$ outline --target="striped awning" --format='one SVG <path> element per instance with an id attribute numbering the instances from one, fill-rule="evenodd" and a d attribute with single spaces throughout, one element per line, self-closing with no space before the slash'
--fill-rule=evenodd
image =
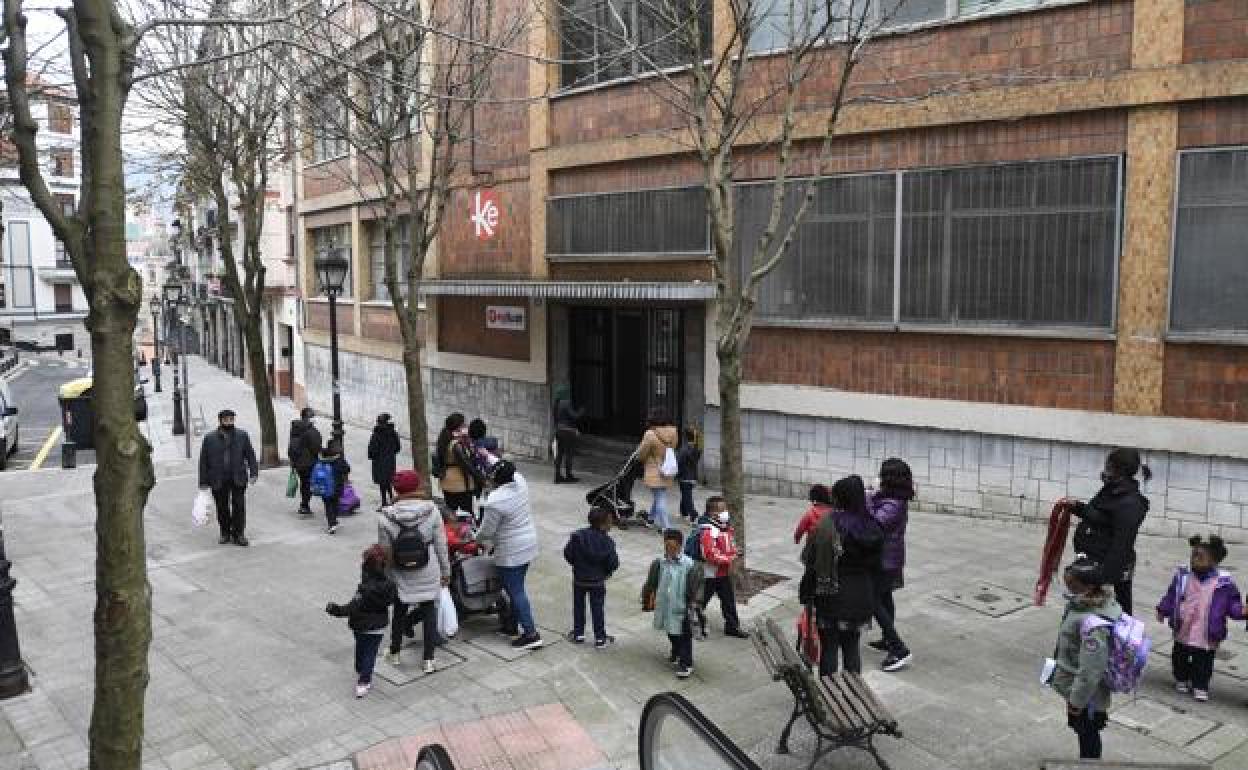
<path id="1" fill-rule="evenodd" d="M 559 299 L 694 301 L 704 301 L 715 297 L 715 284 L 704 282 L 636 282 L 526 281 L 480 280 L 428 280 L 421 283 L 420 294 L 428 296 L 526 297 L 530 298 Z"/>

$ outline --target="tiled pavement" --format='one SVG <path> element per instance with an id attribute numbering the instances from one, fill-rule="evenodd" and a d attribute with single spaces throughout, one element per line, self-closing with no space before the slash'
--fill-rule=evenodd
<path id="1" fill-rule="evenodd" d="M 267 471 L 249 495 L 251 549 L 217 546 L 212 530 L 192 530 L 188 512 L 196 481 L 172 440 L 165 441 L 156 417 L 158 483 L 147 511 L 147 549 L 154 602 L 151 680 L 147 696 L 145 762 L 150 768 L 253 767 L 289 768 L 372 762 L 373 751 L 406 761 L 421 735 L 456 741 L 469 724 L 490 731 L 498 714 L 534 722 L 552 706 L 571 716 L 612 767 L 636 768 L 637 723 L 643 703 L 664 689 L 682 693 L 768 768 L 804 767 L 813 741 L 805 728 L 796 729 L 791 758 L 770 753 L 791 702 L 784 687 L 767 680 L 748 643 L 721 637 L 718 610 L 712 610 L 712 639 L 696 644 L 696 675 L 679 683 L 665 665 L 665 641 L 636 606 L 637 587 L 660 544 L 652 532 L 616 532 L 623 567 L 608 589 L 608 623 L 619 644 L 605 653 L 563 642 L 510 661 L 466 637 L 489 630 L 489 618 L 464 618 L 465 639 L 451 643 L 457 662 L 429 677 L 381 677 L 367 699 L 352 698 L 351 638 L 344 625 L 322 613 L 326 600 L 346 598 L 355 584 L 358 553 L 376 534 L 369 513 L 346 520 L 337 537 L 325 536 L 320 520 L 299 519 L 283 495 L 285 471 Z M 898 770 L 1035 768 L 1042 757 L 1070 757 L 1075 746 L 1058 698 L 1035 683 L 1039 662 L 1051 649 L 1061 607 L 1004 609 L 1011 593 L 1029 594 L 1043 533 L 1034 525 L 918 514 L 912 521 L 907 586 L 898 596 L 900 627 L 917 654 L 914 666 L 894 676 L 871 670 L 868 680 L 901 721 L 906 738 L 880 742 L 881 754 Z M 0 768 L 84 768 L 92 683 L 93 513 L 89 470 L 5 474 L 0 499 L 16 587 L 16 616 L 25 659 L 35 672 L 33 693 L 0 703 Z M 1164 649 L 1169 635 L 1153 624 L 1160 648 L 1136 700 L 1119 703 L 1106 737 L 1107 758 L 1144 760 L 1215 760 L 1219 770 L 1248 768 L 1248 648 L 1241 625 L 1223 653 L 1211 703 L 1198 706 L 1172 692 Z M 553 635 L 567 628 L 571 587 L 559 551 L 569 531 L 583 522 L 583 487 L 550 486 L 546 467 L 527 467 L 543 548 L 531 578 L 537 621 Z M 747 618 L 770 612 L 791 629 L 798 567 L 789 532 L 803 506 L 794 500 L 751 499 L 751 564 L 790 577 L 741 608 Z M 208 414 L 229 403 L 245 426 L 255 424 L 247 390 L 236 381 L 196 364 L 191 397 Z M 1186 547 L 1176 539 L 1145 537 L 1136 594 L 1143 604 L 1156 599 Z M 350 427 L 347 455 L 363 470 L 366 431 Z M 825 765 L 853 769 L 873 766 L 862 752 L 842 751 Z M 496 745 L 513 751 L 540 746 L 489 732 Z M 1247 546 L 1233 546 L 1230 564 L 1243 564 Z M 278 420 L 284 427 L 292 410 L 283 405 Z M 876 654 L 863 650 L 867 666 L 876 665 Z"/>

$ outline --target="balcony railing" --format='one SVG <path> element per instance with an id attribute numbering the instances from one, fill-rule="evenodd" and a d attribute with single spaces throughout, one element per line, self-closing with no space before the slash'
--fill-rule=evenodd
<path id="1" fill-rule="evenodd" d="M 54 311 L 59 314 L 64 314 L 73 313 L 74 309 L 72 303 L 56 303 L 54 307 Z"/>

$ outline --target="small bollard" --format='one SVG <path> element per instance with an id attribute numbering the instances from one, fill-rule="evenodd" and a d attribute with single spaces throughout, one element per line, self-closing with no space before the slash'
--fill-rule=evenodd
<path id="1" fill-rule="evenodd" d="M 61 467 L 64 469 L 71 469 L 76 468 L 76 445 L 73 441 L 66 440 L 62 445 L 62 450 Z"/>

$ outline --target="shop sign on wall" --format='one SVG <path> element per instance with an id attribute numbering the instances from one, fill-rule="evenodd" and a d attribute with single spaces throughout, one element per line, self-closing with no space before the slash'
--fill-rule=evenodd
<path id="1" fill-rule="evenodd" d="M 520 306 L 486 306 L 486 320 L 487 328 L 492 329 L 515 331 L 525 331 L 527 322 L 527 308 Z"/>

